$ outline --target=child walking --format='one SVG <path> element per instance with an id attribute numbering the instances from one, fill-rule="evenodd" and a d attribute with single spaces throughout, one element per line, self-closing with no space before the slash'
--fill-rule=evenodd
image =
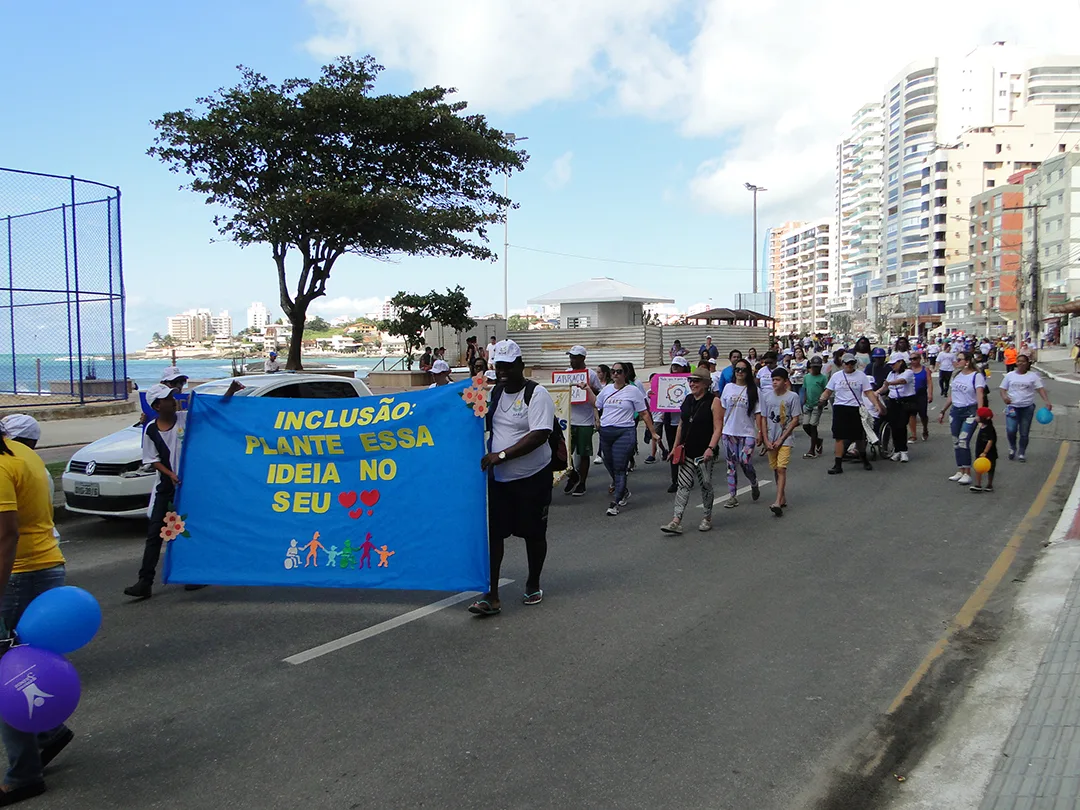
<path id="1" fill-rule="evenodd" d="M 986 487 L 982 485 L 983 474 L 973 468 L 974 482 L 969 488 L 972 493 L 993 492 L 993 483 L 998 455 L 996 431 L 992 421 L 993 413 L 990 408 L 982 407 L 977 410 L 976 417 L 978 425 L 975 440 L 975 452 L 976 458 L 986 458 L 991 462 L 990 470 L 986 473 L 987 479 Z"/>
<path id="2" fill-rule="evenodd" d="M 803 407 L 804 411 L 803 428 L 810 440 L 810 446 L 808 452 L 802 456 L 807 459 L 813 459 L 823 454 L 823 441 L 819 435 L 819 425 L 824 406 L 820 401 L 822 395 L 828 382 L 828 377 L 822 373 L 823 362 L 821 357 L 815 355 L 809 362 L 809 371 L 803 376 L 803 385 L 801 393 L 804 403 Z"/>
<path id="3" fill-rule="evenodd" d="M 780 366 L 772 370 L 772 389 L 763 393 L 761 409 L 759 416 L 760 429 L 768 455 L 769 464 L 773 472 L 777 491 L 775 500 L 770 509 L 776 517 L 783 517 L 783 508 L 787 506 L 786 497 L 786 476 L 794 443 L 793 434 L 800 423 L 802 407 L 799 394 L 791 390 L 788 371 Z"/>

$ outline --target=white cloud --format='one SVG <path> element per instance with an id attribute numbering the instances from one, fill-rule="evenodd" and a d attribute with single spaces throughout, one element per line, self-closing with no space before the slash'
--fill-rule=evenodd
<path id="1" fill-rule="evenodd" d="M 545 176 L 545 181 L 549 188 L 557 190 L 562 188 L 570 183 L 572 176 L 572 167 L 573 151 L 567 151 L 556 159 L 552 164 L 551 168 Z"/>
<path id="2" fill-rule="evenodd" d="M 319 298 L 312 302 L 309 308 L 309 317 L 317 314 L 322 316 L 333 317 L 340 315 L 362 317 L 368 313 L 381 311 L 384 299 L 380 297 L 356 298 L 342 296 L 333 298 Z"/>
<path id="3" fill-rule="evenodd" d="M 867 101 L 879 99 L 886 83 L 908 63 L 927 55 L 961 54 L 999 39 L 1051 53 L 1077 52 L 1073 33 L 1080 25 L 1080 5 L 1052 0 L 1030 0 L 1020 8 L 1011 0 L 911 0 L 904 4 L 870 5 L 861 0 L 763 0 L 754 4 L 723 0 L 489 0 L 309 0 L 323 12 L 326 33 L 308 44 L 317 53 L 370 52 L 387 66 L 408 72 L 416 82 L 457 86 L 463 98 L 488 111 L 517 111 L 554 101 L 605 96 L 623 112 L 672 121 L 689 138 L 724 138 L 717 157 L 698 166 L 689 186 L 698 203 L 721 212 L 746 212 L 747 180 L 770 189 L 758 201 L 769 216 L 810 216 L 830 211 L 836 145 L 856 109 Z"/>

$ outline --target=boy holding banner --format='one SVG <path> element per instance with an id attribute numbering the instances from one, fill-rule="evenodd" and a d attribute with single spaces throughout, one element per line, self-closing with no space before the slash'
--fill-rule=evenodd
<path id="1" fill-rule="evenodd" d="M 523 601 L 525 605 L 538 605 L 544 597 L 539 582 L 547 551 L 546 533 L 552 490 L 552 451 L 549 441 L 555 417 L 554 403 L 546 388 L 525 379 L 520 347 L 512 339 L 498 342 L 492 353 L 497 377 L 489 409 L 490 439 L 489 452 L 481 458 L 481 468 L 488 472 L 488 499 L 490 578 L 489 591 L 467 609 L 475 615 L 490 616 L 500 613 L 499 582 L 505 539 L 513 534 L 525 540 L 529 570 Z"/>

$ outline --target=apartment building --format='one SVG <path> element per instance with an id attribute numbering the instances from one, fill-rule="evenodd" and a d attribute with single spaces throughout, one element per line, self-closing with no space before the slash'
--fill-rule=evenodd
<path id="1" fill-rule="evenodd" d="M 247 311 L 247 328 L 261 332 L 270 322 L 270 313 L 266 306 L 261 302 L 253 302 L 249 307 Z"/>
<path id="2" fill-rule="evenodd" d="M 212 335 L 210 321 L 211 317 L 209 309 L 193 309 L 180 314 L 168 317 L 167 322 L 167 329 L 169 336 L 180 342 L 196 342 L 201 341 Z"/>
<path id="3" fill-rule="evenodd" d="M 226 310 L 216 315 L 210 317 L 210 334 L 216 337 L 231 337 L 233 333 L 232 324 L 232 319 L 228 311 Z"/>
<path id="4" fill-rule="evenodd" d="M 1030 169 L 1012 175 L 1006 184 L 989 189 L 972 197 L 969 206 L 969 228 L 968 265 L 966 298 L 971 304 L 968 315 L 961 321 L 956 321 L 947 301 L 946 326 L 970 333 L 984 335 L 1014 334 L 1019 323 L 1017 289 L 1022 265 L 1024 206 L 1023 178 Z"/>
<path id="5" fill-rule="evenodd" d="M 769 276 L 775 299 L 776 331 L 781 334 L 809 334 L 829 331 L 829 299 L 834 296 L 837 277 L 835 266 L 835 219 L 831 216 L 807 222 L 792 222 L 771 230 L 769 253 Z"/>

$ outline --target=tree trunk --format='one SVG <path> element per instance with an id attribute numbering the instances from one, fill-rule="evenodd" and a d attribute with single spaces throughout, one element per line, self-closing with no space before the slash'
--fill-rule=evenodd
<path id="1" fill-rule="evenodd" d="M 286 370 L 297 371 L 302 371 L 302 345 L 306 319 L 307 303 L 297 300 L 294 304 L 289 319 L 292 326 L 292 337 L 290 342 L 288 358 L 286 365 Z"/>

